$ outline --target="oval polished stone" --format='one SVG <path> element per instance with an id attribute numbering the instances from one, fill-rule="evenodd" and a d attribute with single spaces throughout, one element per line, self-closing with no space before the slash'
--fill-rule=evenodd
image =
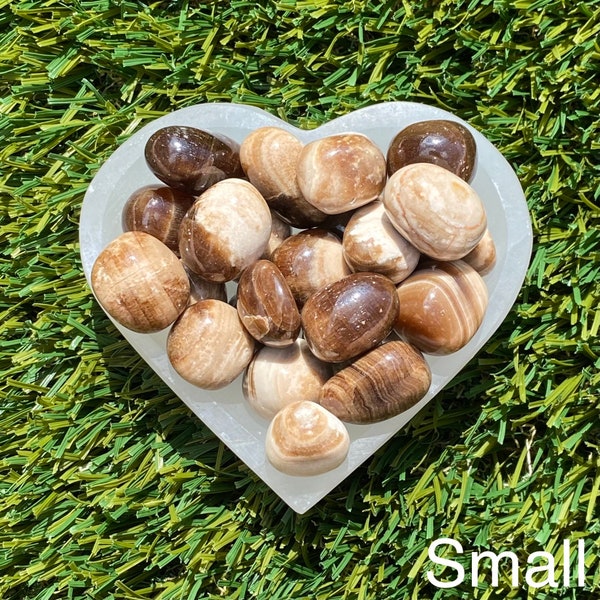
<path id="1" fill-rule="evenodd" d="M 428 120 L 414 123 L 401 130 L 393 139 L 387 151 L 387 167 L 389 176 L 406 165 L 421 162 L 435 164 L 448 170 L 466 181 L 470 181 L 474 169 L 476 157 L 476 142 L 471 132 L 460 123 L 449 120 Z"/>
<path id="2" fill-rule="evenodd" d="M 243 324 L 251 335 L 258 341 L 268 346 L 280 347 L 292 344 L 300 333 L 301 321 L 299 311 L 292 293 L 283 275 L 274 263 L 268 260 L 259 260 L 244 270 L 239 280 L 237 290 L 237 310 Z"/>
<path id="3" fill-rule="evenodd" d="M 425 255 L 438 260 L 454 260 L 462 258 L 474 248 L 483 236 L 487 227 L 487 220 L 484 205 L 476 192 L 468 183 L 444 168 L 429 163 L 416 163 L 402 168 L 394 173 L 389 179 L 384 192 L 384 204 L 388 217 L 398 231 L 414 246 Z"/>
<path id="4" fill-rule="evenodd" d="M 168 126 L 160 129 L 151 135 L 146 144 L 144 152 L 147 165 L 156 177 L 168 185 L 176 188 L 183 189 L 194 195 L 199 195 L 215 183 L 227 178 L 239 178 L 244 176 L 239 157 L 239 143 L 221 134 L 214 134 L 189 126 Z"/>
<path id="5" fill-rule="evenodd" d="M 315 292 L 324 286 L 340 279 L 351 272 L 344 258 L 341 240 L 331 232 L 317 228 L 300 232 L 289 237 L 276 249 L 272 256 L 272 260 L 283 274 L 299 306 L 303 305 L 306 300 Z"/>
<path id="6" fill-rule="evenodd" d="M 398 313 L 398 299 L 395 286 L 389 279 L 382 275 L 374 273 L 355 273 L 326 286 L 318 291 L 309 298 L 302 309 L 302 324 L 305 338 L 312 352 L 320 359 L 329 362 L 342 362 L 358 356 L 379 344 L 391 331 Z"/>
<path id="7" fill-rule="evenodd" d="M 161 185 L 148 185 L 137 190 L 129 197 L 124 206 L 122 217 L 123 231 L 143 231 L 155 237 L 161 241 L 174 252 L 178 254 L 179 227 L 184 216 L 194 202 L 195 197 L 180 190 Z"/>
<path id="8" fill-rule="evenodd" d="M 320 404 L 345 422 L 360 424 L 375 423 L 395 416 L 412 407 L 426 395 L 431 384 L 431 371 L 423 356 L 416 348 L 402 341 L 394 340 L 380 345 L 336 373 L 322 388 L 319 400 Z"/>
<path id="9" fill-rule="evenodd" d="M 346 212 L 366 204 L 376 199 L 383 189 L 386 181 L 386 166 L 385 157 L 377 146 L 366 135 L 355 133 L 342 133 L 315 140 L 305 145 L 300 154 L 297 167 L 298 184 L 305 199 L 324 213 L 331 214 Z"/>
<path id="10" fill-rule="evenodd" d="M 462 260 L 451 262 L 435 262 L 418 269 L 398 286 L 397 290 L 400 306 L 394 329 L 401 338 L 413 344 L 425 353 L 437 355 L 446 355 L 461 349 L 471 340 L 482 323 L 488 303 L 488 294 L 486 285 L 480 274 Z"/>
<path id="11" fill-rule="evenodd" d="M 271 232 L 267 246 L 262 256 L 262 258 L 270 260 L 274 252 L 283 242 L 286 239 L 292 235 L 292 231 L 291 226 L 283 221 L 275 211 L 271 210 Z"/>
<path id="12" fill-rule="evenodd" d="M 236 309 L 224 302 L 214 299 L 203 299 L 189 306 L 176 321 L 169 332 L 167 340 L 167 355 L 172 366 L 183 379 L 200 388 L 213 390 L 225 387 L 240 375 L 248 365 L 253 356 L 256 343 L 240 322 Z"/>
<path id="13" fill-rule="evenodd" d="M 350 219 L 345 229 L 343 237 L 343 246 L 344 256 L 351 269 L 355 272 L 367 271 L 380 273 L 386 276 L 395 283 L 399 283 L 415 270 L 421 253 L 401 235 L 394 227 L 387 216 L 383 202 L 374 202 L 357 210 Z"/>
<path id="14" fill-rule="evenodd" d="M 471 266 L 482 276 L 489 274 L 493 269 L 496 263 L 497 253 L 495 243 L 488 228 L 482 238 L 471 252 L 464 256 L 462 260 Z"/>
<path id="15" fill-rule="evenodd" d="M 245 371 L 242 386 L 244 397 L 255 411 L 266 419 L 272 419 L 280 409 L 300 399 L 311 401 L 317 401 L 322 387 L 332 374 L 332 368 L 330 364 L 321 361 L 314 356 L 303 339 L 298 339 L 290 345 L 284 348 L 263 347 L 257 352 Z"/>
<path id="16" fill-rule="evenodd" d="M 280 410 L 271 422 L 266 434 L 265 449 L 268 460 L 278 470 L 292 476 L 313 476 L 327 472 L 339 466 L 345 459 L 348 453 L 350 443 L 349 434 L 345 426 L 339 419 L 315 402 L 300 400 L 289 405 Z"/>
<path id="17" fill-rule="evenodd" d="M 271 214 L 268 206 L 256 188 L 246 181 L 238 179 L 228 179 L 216 183 L 199 197 L 182 221 L 180 231 L 180 240 L 179 251 L 184 264 L 192 271 L 204 278 L 216 282 L 230 281 L 238 277 L 243 270 L 262 256 L 267 246 L 271 233 Z"/>
<path id="18" fill-rule="evenodd" d="M 144 333 L 157 332 L 172 324 L 184 309 L 187 304 L 190 292 L 189 280 L 181 262 L 169 248 L 153 236 L 144 232 L 125 232 L 107 245 L 99 255 L 94 263 L 91 274 L 91 286 L 98 300 L 108 314 L 122 325 L 134 331 Z"/>
<path id="19" fill-rule="evenodd" d="M 285 222 L 295 227 L 302 228 L 314 226 L 324 221 L 327 216 L 305 200 L 297 182 L 297 167 L 298 159 L 304 145 L 294 134 L 278 127 L 267 126 L 256 129 L 243 140 L 240 146 L 240 159 L 243 169 L 249 180 L 261 193 L 271 208 L 277 212 Z"/>

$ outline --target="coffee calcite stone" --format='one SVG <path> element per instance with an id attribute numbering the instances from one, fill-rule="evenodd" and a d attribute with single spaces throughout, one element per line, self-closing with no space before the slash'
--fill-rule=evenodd
<path id="1" fill-rule="evenodd" d="M 329 136 L 311 142 L 305 145 L 300 154 L 297 167 L 297 178 L 300 189 L 305 199 L 315 207 L 327 214 L 336 214 L 346 212 L 366 204 L 376 199 L 383 189 L 386 181 L 386 167 L 385 158 L 380 149 L 365 135 L 356 133 L 343 133 Z"/>
<path id="2" fill-rule="evenodd" d="M 294 476 L 313 476 L 328 472 L 339 466 L 346 458 L 349 450 L 350 440 L 348 430 L 340 420 L 324 408 L 315 402 L 300 400 L 281 409 L 272 420 L 267 430 L 265 438 L 265 452 L 270 463 L 279 471 Z"/>
<path id="3" fill-rule="evenodd" d="M 214 299 L 203 299 L 189 306 L 176 321 L 169 332 L 167 340 L 167 355 L 172 366 L 183 379 L 200 388 L 212 390 L 223 388 L 243 373 L 253 356 L 256 346 L 256 342 L 243 326 L 235 308 L 224 302 Z"/>
<path id="4" fill-rule="evenodd" d="M 497 252 L 495 242 L 488 228 L 483 237 L 472 251 L 465 255 L 462 260 L 467 263 L 477 271 L 482 276 L 489 274 L 493 269 L 496 263 L 497 257 Z"/>
<path id="5" fill-rule="evenodd" d="M 94 263 L 91 274 L 91 286 L 99 302 L 111 317 L 130 330 L 141 333 L 153 333 L 164 329 L 174 322 L 187 305 L 190 293 L 190 285 L 187 273 L 177 256 L 164 243 L 146 232 L 131 231 L 122 234 L 108 244 L 99 255 Z"/>
<path id="6" fill-rule="evenodd" d="M 144 153 L 147 165 L 155 176 L 169 186 L 183 190 L 194 195 L 199 195 L 212 185 L 226 178 L 240 178 L 244 176 L 239 157 L 239 144 L 226 136 L 214 134 L 189 126 L 168 126 L 158 130 L 150 136 L 145 146 Z"/>
<path id="7" fill-rule="evenodd" d="M 353 358 L 369 350 L 381 342 L 391 331 L 398 313 L 398 299 L 395 286 L 389 279 L 382 275 L 374 273 L 355 273 L 326 286 L 318 291 L 309 298 L 302 309 L 302 323 L 305 338 L 312 352 L 320 359 L 328 362 L 339 363 Z"/>
<path id="8" fill-rule="evenodd" d="M 399 283 L 414 271 L 419 261 L 420 252 L 397 231 L 389 220 L 382 202 L 374 202 L 355 211 L 346 226 L 343 236 L 343 250 L 346 261 L 354 272 L 360 272 L 367 271 L 380 273 L 386 276 L 395 283 Z"/>
<path id="9" fill-rule="evenodd" d="M 251 335 L 258 341 L 268 346 L 281 347 L 292 344 L 299 334 L 301 325 L 300 313 L 292 293 L 283 275 L 274 263 L 268 260 L 259 260 L 244 270 L 239 280 L 237 290 L 237 310 L 243 324 Z"/>
<path id="10" fill-rule="evenodd" d="M 187 268 L 204 278 L 214 282 L 224 282 L 236 279 L 244 269 L 260 258 L 264 254 L 271 235 L 271 213 L 267 204 L 261 194 L 249 182 L 239 179 L 226 179 L 215 184 L 200 196 L 182 220 L 180 231 L 179 251 L 182 259 Z"/>
<path id="11" fill-rule="evenodd" d="M 404 167 L 394 173 L 387 182 L 383 200 L 387 215 L 394 226 L 406 239 L 422 253 L 434 259 L 447 261 L 460 259 L 473 250 L 485 233 L 487 226 L 487 219 L 484 205 L 477 193 L 468 183 L 444 168 L 428 163 L 416 163 Z"/>
<path id="12" fill-rule="evenodd" d="M 332 365 L 319 360 L 312 354 L 305 340 L 300 338 L 285 348 L 263 347 L 259 349 L 245 371 L 242 386 L 244 397 L 255 411 L 266 419 L 272 419 L 280 409 L 300 399 L 317 402 L 322 387 L 332 374 Z"/>
<path id="13" fill-rule="evenodd" d="M 304 144 L 290 132 L 278 127 L 267 126 L 259 128 L 247 135 L 240 145 L 240 162 L 249 180 L 261 193 L 271 208 L 277 212 L 283 220 L 292 226 L 300 228 L 315 226 L 324 221 L 327 215 L 305 200 L 297 182 L 297 163 Z"/>
<path id="14" fill-rule="evenodd" d="M 326 285 L 338 280 L 352 272 L 344 259 L 342 243 L 338 236 L 328 231 L 318 228 L 314 228 L 297 233 L 287 238 L 272 254 L 272 259 L 284 276 L 293 294 L 298 306 L 302 306 L 311 295 Z"/>
<path id="15" fill-rule="evenodd" d="M 186 213 L 193 204 L 195 197 L 180 190 L 161 185 L 149 185 L 136 190 L 128 199 L 125 204 L 122 215 L 123 230 L 128 231 L 143 231 L 152 235 L 164 243 L 170 249 L 178 255 L 179 235 L 179 228 L 182 220 Z"/>
<path id="16" fill-rule="evenodd" d="M 446 355 L 461 349 L 472 339 L 482 323 L 488 304 L 488 293 L 486 285 L 480 274 L 463 261 L 442 262 L 438 261 L 419 268 L 409 277 L 397 286 L 397 291 L 400 307 L 394 326 L 396 333 L 403 339 L 413 344 L 427 354 Z"/>
<path id="17" fill-rule="evenodd" d="M 426 395 L 431 384 L 431 371 L 421 352 L 413 346 L 401 340 L 392 340 L 378 346 L 339 371 L 327 381 L 321 390 L 319 403 L 343 421 L 350 423 L 363 424 L 375 423 L 398 415 L 412 407 Z"/>
<path id="18" fill-rule="evenodd" d="M 435 164 L 448 170 L 468 182 L 472 176 L 476 159 L 476 142 L 471 132 L 460 123 L 449 120 L 426 120 L 409 125 L 396 134 L 387 150 L 387 169 L 390 176 L 401 168 L 409 164 L 424 162 Z"/>

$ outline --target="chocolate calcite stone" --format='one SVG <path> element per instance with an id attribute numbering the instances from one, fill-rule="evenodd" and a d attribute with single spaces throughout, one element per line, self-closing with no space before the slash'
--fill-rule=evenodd
<path id="1" fill-rule="evenodd" d="M 168 126 L 158 130 L 150 136 L 145 146 L 145 159 L 150 169 L 156 177 L 171 187 L 182 189 L 194 195 L 200 194 L 217 182 L 227 178 L 238 178 L 244 176 L 239 157 L 239 144 L 223 135 L 216 135 L 190 126 Z"/>
<path id="2" fill-rule="evenodd" d="M 167 355 L 172 366 L 183 379 L 203 389 L 219 389 L 229 384 L 242 373 L 252 359 L 256 346 L 255 340 L 251 337 L 241 323 L 235 308 L 224 302 L 214 299 L 203 299 L 189 306 L 172 326 L 167 339 Z"/>
<path id="3" fill-rule="evenodd" d="M 398 300 L 394 284 L 385 276 L 375 273 L 355 273 L 322 288 L 309 298 L 302 309 L 302 322 L 305 338 L 312 352 L 321 360 L 337 363 L 351 359 L 369 350 L 381 342 L 391 331 L 398 312 Z"/>
<path id="4" fill-rule="evenodd" d="M 338 372 L 326 382 L 321 391 L 319 403 L 343 421 L 351 423 L 364 424 L 378 422 L 396 416 L 413 406 L 425 396 L 431 384 L 431 374 L 430 369 L 422 354 L 413 346 L 403 341 L 393 340 L 378 346 Z"/>
<path id="5" fill-rule="evenodd" d="M 153 236 L 144 232 L 131 231 L 123 233 L 107 245 L 99 255 L 94 263 L 91 274 L 91 284 L 98 300 L 108 314 L 121 324 L 131 330 L 141 333 L 151 333 L 159 331 L 172 324 L 187 305 L 190 293 L 190 285 L 187 273 L 177 256 L 164 244 Z"/>
<path id="6" fill-rule="evenodd" d="M 299 334 L 301 323 L 300 314 L 292 293 L 283 275 L 274 263 L 268 260 L 259 260 L 244 270 L 239 280 L 237 291 L 237 310 L 243 324 L 251 335 L 258 341 L 268 346 L 281 347 L 292 344 Z"/>
<path id="7" fill-rule="evenodd" d="M 446 355 L 461 349 L 470 341 L 482 323 L 488 304 L 488 293 L 486 285 L 480 274 L 464 261 L 443 262 L 438 260 L 420 268 L 398 285 L 397 290 L 400 307 L 394 327 L 397 334 L 403 339 L 413 344 L 427 354 Z"/>
<path id="8" fill-rule="evenodd" d="M 426 120 L 409 125 L 398 133 L 393 139 L 388 149 L 387 156 L 388 176 L 392 174 L 402 167 L 414 163 L 423 162 L 435 164 L 452 172 L 466 181 L 470 181 L 474 168 L 476 156 L 476 142 L 470 131 L 460 123 L 449 120 Z"/>
<path id="9" fill-rule="evenodd" d="M 267 458 L 276 469 L 287 474 L 297 476 L 311 476 L 327 472 L 339 466 L 345 459 L 349 450 L 350 440 L 348 431 L 340 420 L 324 408 L 315 402 L 300 400 L 281 409 L 270 423 L 265 440 L 265 450 Z"/>
<path id="10" fill-rule="evenodd" d="M 143 231 L 155 237 L 161 241 L 174 252 L 178 254 L 179 227 L 184 216 L 194 202 L 195 197 L 180 190 L 161 185 L 149 185 L 136 190 L 128 199 L 124 207 L 122 218 L 124 231 Z"/>

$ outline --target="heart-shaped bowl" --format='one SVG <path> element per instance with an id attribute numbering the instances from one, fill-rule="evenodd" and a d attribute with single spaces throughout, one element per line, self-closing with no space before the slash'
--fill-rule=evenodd
<path id="1" fill-rule="evenodd" d="M 385 154 L 392 139 L 399 131 L 411 123 L 432 119 L 448 119 L 461 123 L 471 131 L 477 144 L 477 160 L 471 184 L 483 200 L 488 215 L 488 225 L 497 249 L 496 267 L 484 278 L 488 287 L 490 301 L 483 323 L 471 341 L 459 351 L 447 356 L 426 356 L 432 372 L 432 384 L 426 396 L 416 406 L 393 418 L 371 425 L 348 425 L 351 441 L 347 459 L 337 468 L 324 474 L 311 477 L 290 476 L 277 471 L 266 459 L 264 447 L 268 421 L 256 414 L 243 397 L 240 377 L 226 388 L 216 391 L 199 389 L 183 380 L 170 365 L 166 352 L 167 330 L 154 334 L 138 334 L 111 320 L 131 345 L 189 408 L 243 461 L 295 511 L 301 514 L 313 506 L 410 421 L 477 353 L 507 316 L 521 288 L 531 256 L 532 242 L 531 222 L 522 188 L 514 171 L 498 150 L 481 133 L 453 114 L 439 108 L 413 102 L 388 102 L 360 109 L 311 130 L 301 130 L 256 107 L 225 103 L 208 103 L 177 110 L 152 122 L 133 135 L 115 151 L 97 173 L 85 194 L 80 217 L 80 249 L 83 268 L 89 284 L 93 263 L 104 247 L 123 232 L 121 221 L 122 209 L 130 194 L 143 185 L 160 182 L 152 175 L 144 160 L 144 147 L 149 137 L 160 128 L 171 125 L 188 125 L 214 133 L 220 133 L 240 142 L 252 131 L 263 126 L 276 126 L 290 131 L 305 143 L 334 133 L 347 132 L 363 133 L 376 143 Z"/>

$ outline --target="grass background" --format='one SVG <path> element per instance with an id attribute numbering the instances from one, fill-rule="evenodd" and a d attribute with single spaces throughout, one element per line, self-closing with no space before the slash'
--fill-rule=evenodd
<path id="1" fill-rule="evenodd" d="M 155 2 L 103 0 L 0 1 L 0 284 L 0 598 L 9 600 L 259 598 L 270 599 L 597 598 L 600 591 L 598 562 L 600 486 L 599 357 L 600 185 L 600 3 L 551 0 L 376 1 L 368 0 Z M 219 100 L 255 104 L 301 127 L 312 127 L 358 107 L 389 100 L 414 100 L 449 109 L 483 132 L 506 156 L 523 182 L 534 226 L 534 254 L 522 292 L 509 316 L 484 349 L 417 419 L 308 513 L 298 517 L 199 422 L 122 340 L 93 299 L 82 274 L 78 253 L 78 213 L 86 187 L 103 161 L 133 132 L 156 117 L 183 106 Z M 466 550 L 515 550 L 523 562 L 530 552 L 544 550 L 556 556 L 558 588 L 511 588 L 505 573 L 496 589 L 484 568 L 479 581 L 440 591 L 427 581 L 429 543 L 442 536 L 457 539 Z M 585 540 L 586 589 L 562 586 L 562 539 L 579 540 Z M 457 574 L 451 568 L 437 577 L 451 579 Z M 468 568 L 468 555 L 458 558 Z"/>

